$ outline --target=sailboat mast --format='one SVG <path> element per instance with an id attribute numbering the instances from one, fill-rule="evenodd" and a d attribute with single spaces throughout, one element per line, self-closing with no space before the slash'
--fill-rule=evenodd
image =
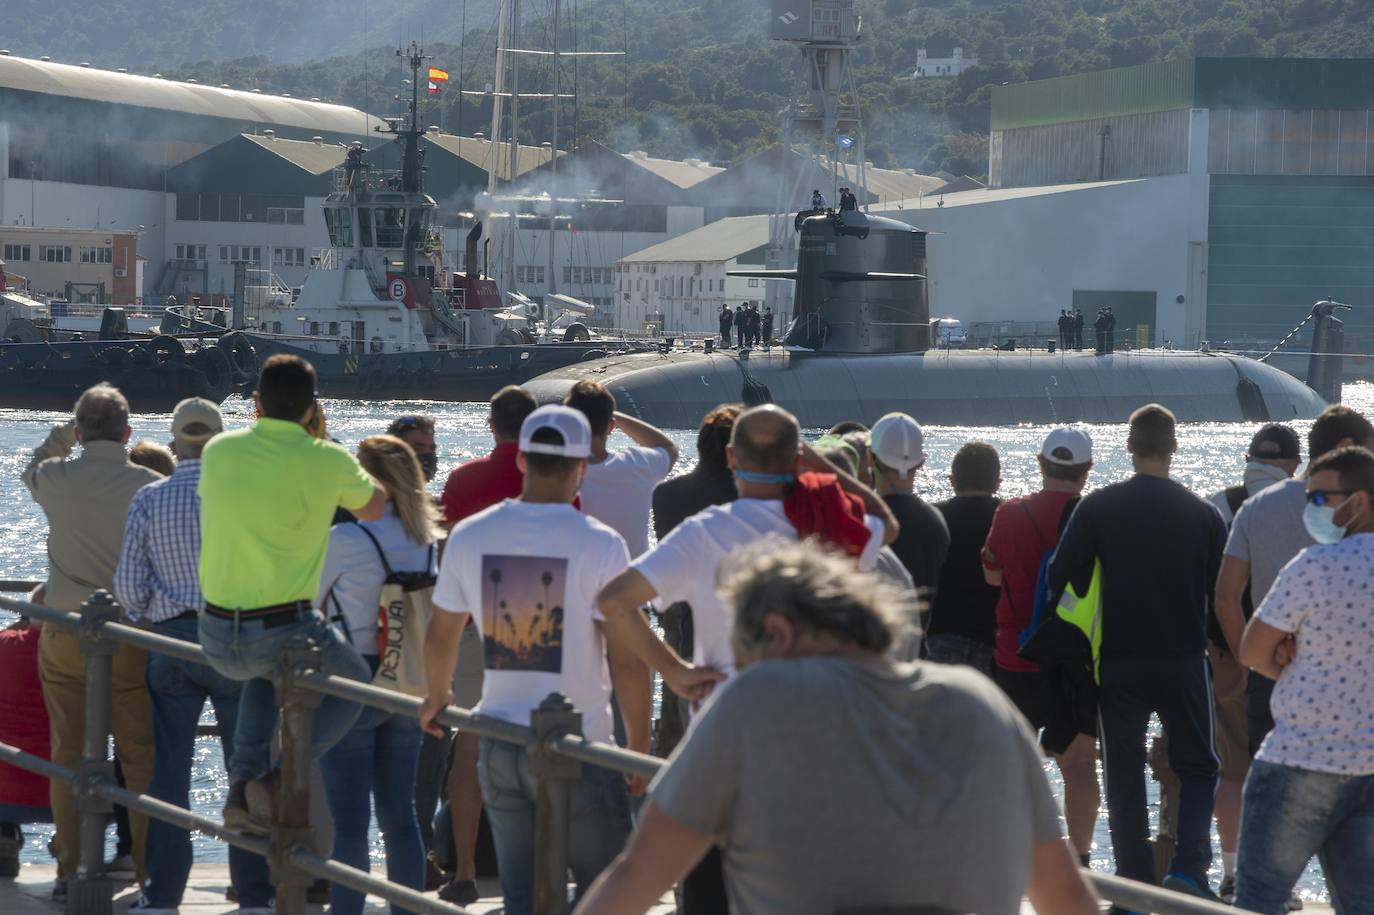
<path id="1" fill-rule="evenodd" d="M 510 84 L 510 133 L 508 185 L 512 185 L 518 173 L 519 140 L 518 135 L 519 99 L 519 54 L 508 54 L 511 75 Z M 518 244 L 518 218 L 516 202 L 511 201 L 507 232 L 506 256 L 503 266 L 503 287 L 509 291 L 515 291 L 516 267 L 515 262 Z M 521 14 L 521 0 L 508 0 L 511 12 L 508 34 L 512 46 L 518 48 L 520 40 Z"/>
<path id="2" fill-rule="evenodd" d="M 561 0 L 553 0 L 552 17 L 552 128 L 549 194 L 550 206 L 548 225 L 548 258 L 546 291 L 543 319 L 548 322 L 548 298 L 555 293 L 555 249 L 556 241 L 555 218 L 558 205 L 557 179 L 559 130 L 560 94 L 560 37 L 559 33 Z"/>

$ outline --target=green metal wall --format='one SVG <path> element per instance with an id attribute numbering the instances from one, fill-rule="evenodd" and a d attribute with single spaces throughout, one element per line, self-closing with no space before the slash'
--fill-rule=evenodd
<path id="1" fill-rule="evenodd" d="M 1274 109 L 1360 110 L 1374 107 L 1374 59 L 1201 58 L 1194 60 L 1182 59 L 1068 76 L 992 88 L 991 127 L 993 131 L 1175 109 L 1239 107 Z"/>
<path id="2" fill-rule="evenodd" d="M 1194 71 L 1193 61 L 1175 60 L 1035 81 L 1016 85 L 992 87 L 991 127 L 994 131 L 1120 115 L 1172 110 L 1192 107 Z"/>
<path id="3" fill-rule="evenodd" d="M 1359 338 L 1374 344 L 1374 177 L 1278 176 L 1213 176 L 1209 202 L 1207 335 L 1213 342 L 1278 340 L 1308 313 L 1313 303 L 1327 297 L 1353 305 L 1354 311 L 1344 316 L 1348 330 L 1347 351 L 1366 351 Z"/>

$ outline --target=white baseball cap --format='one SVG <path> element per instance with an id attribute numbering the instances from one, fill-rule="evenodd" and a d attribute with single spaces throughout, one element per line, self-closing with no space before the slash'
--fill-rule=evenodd
<path id="1" fill-rule="evenodd" d="M 223 431 L 223 423 L 221 411 L 217 405 L 205 398 L 194 397 L 183 400 L 176 405 L 172 417 L 171 430 L 174 437 L 188 443 L 195 443 L 207 441 L 215 435 Z M 206 431 L 194 434 L 184 431 L 189 427 L 193 428 L 199 426 L 205 427 Z"/>
<path id="2" fill-rule="evenodd" d="M 1062 427 L 1053 430 L 1047 435 L 1039 455 L 1051 463 L 1063 466 L 1071 466 L 1092 462 L 1092 442 L 1090 436 L 1081 429 Z"/>
<path id="3" fill-rule="evenodd" d="M 538 408 L 526 417 L 521 426 L 518 449 L 522 452 L 544 454 L 573 458 L 589 458 L 591 454 L 591 433 L 589 424 L 583 412 L 566 406 L 549 404 Z M 531 441 L 534 434 L 542 429 L 552 429 L 562 436 L 563 442 L 558 444 Z"/>
<path id="4" fill-rule="evenodd" d="M 910 415 L 898 412 L 885 415 L 876 422 L 870 431 L 870 451 L 885 466 L 904 474 L 924 464 L 926 457 L 923 447 L 923 429 Z"/>

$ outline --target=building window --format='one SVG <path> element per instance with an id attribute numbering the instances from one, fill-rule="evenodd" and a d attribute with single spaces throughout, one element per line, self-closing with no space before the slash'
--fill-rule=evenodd
<path id="1" fill-rule="evenodd" d="M 3 247 L 3 259 L 8 262 L 27 262 L 31 260 L 31 246 L 27 244 L 5 244 Z"/>
<path id="2" fill-rule="evenodd" d="M 72 258 L 72 248 L 65 246 L 42 245 L 40 248 L 40 261 L 51 262 L 71 262 Z"/>
<path id="3" fill-rule="evenodd" d="M 331 336 L 337 336 L 339 333 L 339 322 L 329 322 L 328 327 L 328 334 Z"/>
<path id="4" fill-rule="evenodd" d="M 272 251 L 274 267 L 303 267 L 305 263 L 305 249 L 297 247 L 274 247 Z"/>
<path id="5" fill-rule="evenodd" d="M 222 263 L 231 263 L 242 261 L 255 265 L 261 265 L 262 261 L 261 247 L 254 246 L 220 245 L 220 259 Z"/>
<path id="6" fill-rule="evenodd" d="M 516 277 L 517 283 L 524 284 L 543 284 L 545 280 L 545 267 L 541 265 L 517 265 L 516 272 Z"/>
<path id="7" fill-rule="evenodd" d="M 757 288 L 759 284 L 758 278 L 750 278 L 747 283 L 748 287 L 753 288 Z"/>
<path id="8" fill-rule="evenodd" d="M 80 250 L 80 259 L 81 263 L 92 264 L 107 264 L 112 263 L 113 259 L 112 254 L 112 247 L 107 247 L 96 246 L 92 247 L 82 247 Z"/>
<path id="9" fill-rule="evenodd" d="M 175 259 L 182 261 L 204 261 L 206 258 L 206 245 L 182 244 L 175 244 Z"/>
<path id="10" fill-rule="evenodd" d="M 304 207 L 266 207 L 266 222 L 273 224 L 303 225 L 304 219 Z"/>

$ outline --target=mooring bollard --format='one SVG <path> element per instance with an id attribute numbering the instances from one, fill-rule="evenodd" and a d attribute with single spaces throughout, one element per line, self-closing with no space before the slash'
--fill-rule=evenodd
<path id="1" fill-rule="evenodd" d="M 113 660 L 119 645 L 101 631 L 102 624 L 119 619 L 119 607 L 107 591 L 98 590 L 81 607 L 80 648 L 85 659 L 85 694 L 83 758 L 78 768 L 79 781 L 74 789 L 76 806 L 80 815 L 79 866 L 75 877 L 68 885 L 66 912 L 70 915 L 109 915 L 112 911 L 113 883 L 103 875 L 106 826 L 114 808 L 110 802 L 94 793 L 95 786 L 114 783 L 114 768 L 108 752 L 112 721 L 112 682 Z"/>
<path id="2" fill-rule="evenodd" d="M 531 772 L 536 781 L 536 807 L 533 915 L 565 915 L 569 911 L 568 880 L 572 786 L 580 778 L 582 764 L 553 751 L 554 741 L 566 735 L 582 735 L 582 717 L 561 693 L 551 693 L 531 715 L 532 736 L 527 748 Z"/>
<path id="3" fill-rule="evenodd" d="M 313 881 L 311 876 L 289 864 L 287 857 L 297 847 L 313 848 L 313 831 L 309 823 L 312 729 L 314 713 L 322 698 L 318 693 L 300 687 L 296 681 L 302 674 L 320 670 L 320 652 L 312 643 L 301 647 L 290 647 L 283 652 L 274 680 L 281 711 L 281 756 L 276 795 L 273 805 L 273 824 L 269 863 L 273 882 L 276 887 L 276 912 L 280 915 L 304 915 L 306 904 L 306 890 Z"/>

